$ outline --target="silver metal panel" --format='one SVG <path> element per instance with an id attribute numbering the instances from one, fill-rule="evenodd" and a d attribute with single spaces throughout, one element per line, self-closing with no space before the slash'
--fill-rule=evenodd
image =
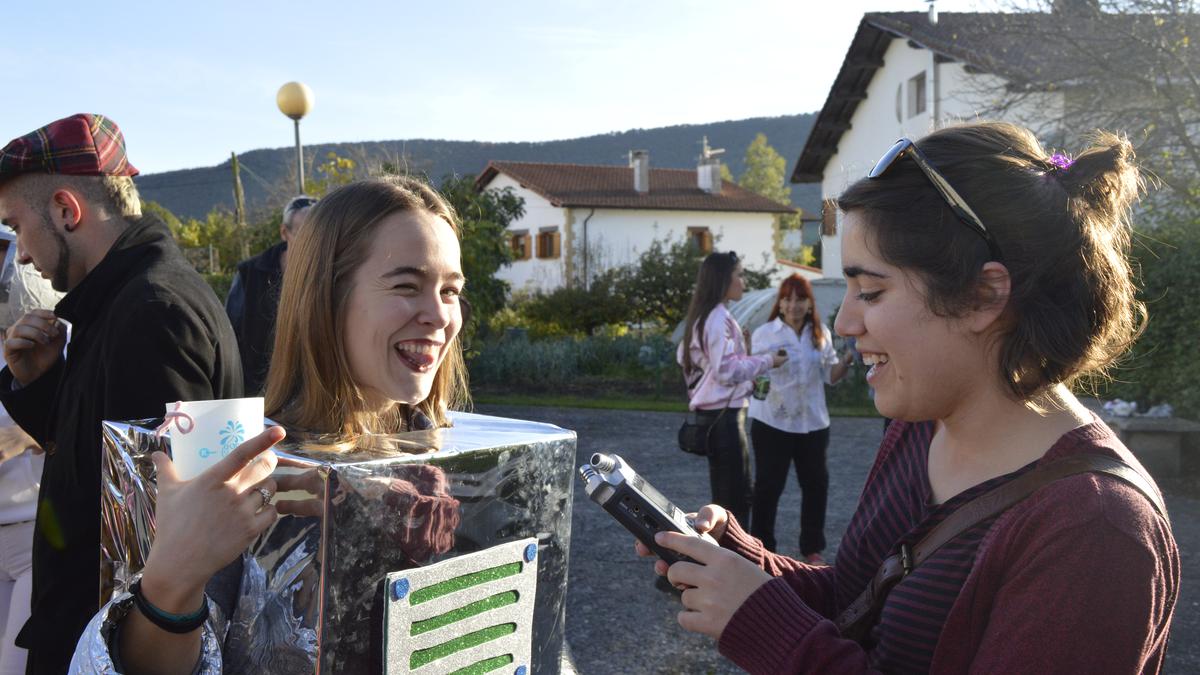
<path id="1" fill-rule="evenodd" d="M 383 664 L 383 587 L 387 573 L 421 568 L 505 544 L 534 539 L 538 546 L 530 671 L 557 674 L 562 650 L 575 450 L 575 433 L 551 425 L 456 412 L 450 429 L 370 437 L 348 452 L 332 452 L 309 441 L 290 437 L 276 448 L 282 465 L 296 471 L 314 471 L 321 516 L 281 518 L 250 547 L 244 563 L 234 570 L 236 593 L 226 634 L 221 636 L 226 673 L 381 672 Z M 126 588 L 143 565 L 153 539 L 155 490 L 151 452 L 169 448 L 169 439 L 152 436 L 159 419 L 136 422 L 105 422 L 102 497 L 102 603 Z"/>

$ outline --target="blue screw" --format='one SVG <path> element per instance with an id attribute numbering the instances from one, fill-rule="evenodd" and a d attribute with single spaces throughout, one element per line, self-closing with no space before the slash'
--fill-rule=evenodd
<path id="1" fill-rule="evenodd" d="M 527 562 L 532 562 L 535 558 L 537 554 L 537 544 L 528 544 L 524 551 L 524 560 Z M 524 675 L 522 672 L 520 675 Z"/>
<path id="2" fill-rule="evenodd" d="M 527 675 L 527 670 L 526 666 L 522 665 L 517 668 L 514 675 Z"/>
<path id="3" fill-rule="evenodd" d="M 402 578 L 393 581 L 391 588 L 393 598 L 396 600 L 400 600 L 406 597 L 410 589 L 410 584 L 407 578 Z"/>

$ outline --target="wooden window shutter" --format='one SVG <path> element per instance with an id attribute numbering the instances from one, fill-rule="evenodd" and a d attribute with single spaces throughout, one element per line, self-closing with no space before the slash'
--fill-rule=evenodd
<path id="1" fill-rule="evenodd" d="M 822 236 L 837 236 L 837 200 L 827 199 L 822 202 L 822 221 L 821 232 Z"/>
<path id="2" fill-rule="evenodd" d="M 522 235 L 522 260 L 526 260 L 530 259 L 532 251 L 532 243 L 531 236 L 528 232 Z"/>
<path id="3" fill-rule="evenodd" d="M 552 234 L 552 257 L 557 259 L 561 257 L 561 236 L 560 232 L 556 231 Z"/>

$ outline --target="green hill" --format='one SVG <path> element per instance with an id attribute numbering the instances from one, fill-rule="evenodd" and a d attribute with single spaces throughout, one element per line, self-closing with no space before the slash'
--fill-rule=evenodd
<path id="1" fill-rule="evenodd" d="M 727 149 L 723 158 L 735 175 L 741 175 L 743 152 L 757 133 L 765 133 L 771 145 L 787 159 L 789 175 L 816 117 L 812 113 L 795 115 L 632 130 L 558 141 L 497 143 L 424 139 L 309 145 L 304 146 L 307 162 L 320 162 L 330 150 L 368 166 L 388 161 L 439 180 L 446 175 L 478 174 L 490 160 L 504 160 L 615 165 L 626 165 L 628 150 L 649 149 L 652 168 L 693 168 L 700 152 L 702 136 L 707 136 L 711 147 Z M 227 161 L 217 166 L 173 171 L 140 176 L 135 180 L 144 199 L 158 202 L 180 217 L 201 218 L 216 205 L 232 209 L 231 164 Z M 254 213 L 279 206 L 294 193 L 294 147 L 252 150 L 239 155 L 248 211 Z M 819 213 L 820 197 L 818 185 L 793 185 L 793 203 L 810 213 Z"/>

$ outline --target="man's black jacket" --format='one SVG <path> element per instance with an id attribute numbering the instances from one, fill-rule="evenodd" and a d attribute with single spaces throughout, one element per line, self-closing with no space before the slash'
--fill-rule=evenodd
<path id="1" fill-rule="evenodd" d="M 73 325 L 67 356 L 41 377 L 14 390 L 11 370 L 0 371 L 0 399 L 15 421 L 47 449 L 34 536 L 32 616 L 18 637 L 18 644 L 30 649 L 28 673 L 65 673 L 79 636 L 99 607 L 101 421 L 162 417 L 165 402 L 240 397 L 243 389 L 237 344 L 221 304 L 199 274 L 186 262 L 164 224 L 150 217 L 130 223 L 104 258 L 55 308 L 55 314 Z"/>
<path id="2" fill-rule="evenodd" d="M 239 346 L 243 372 L 244 389 L 250 395 L 257 395 L 264 389 L 274 344 L 275 326 L 283 274 L 282 257 L 287 248 L 287 242 L 280 242 L 260 254 L 239 263 L 229 293 L 225 308 L 233 327 Z"/>

